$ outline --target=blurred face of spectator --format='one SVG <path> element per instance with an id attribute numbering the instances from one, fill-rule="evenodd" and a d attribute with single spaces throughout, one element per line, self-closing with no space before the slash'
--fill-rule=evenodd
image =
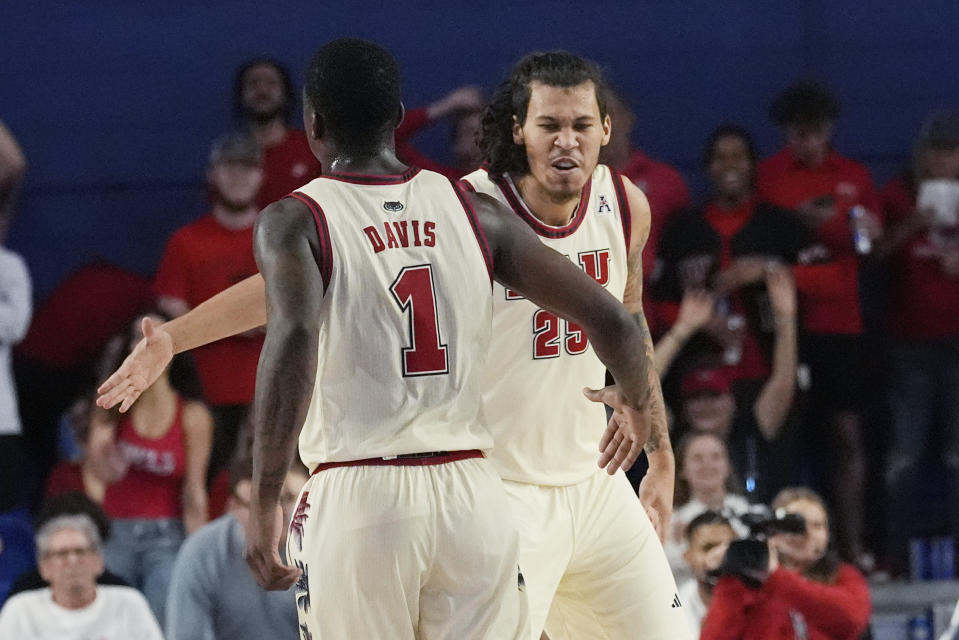
<path id="1" fill-rule="evenodd" d="M 525 123 L 514 123 L 513 138 L 516 144 L 525 145 L 531 174 L 542 189 L 557 203 L 562 203 L 579 195 L 597 165 L 601 147 L 609 142 L 610 134 L 610 119 L 601 117 L 594 84 L 590 81 L 573 87 L 554 87 L 535 81 L 530 84 L 530 98 Z"/>
<path id="2" fill-rule="evenodd" d="M 799 161 L 806 166 L 816 167 L 822 164 L 829 152 L 834 125 L 831 121 L 817 123 L 806 123 L 785 125 L 785 136 L 787 145 Z"/>
<path id="3" fill-rule="evenodd" d="M 920 158 L 922 165 L 922 172 L 925 177 L 932 179 L 959 179 L 959 148 L 947 149 L 928 147 L 922 151 Z"/>
<path id="4" fill-rule="evenodd" d="M 264 63 L 251 66 L 244 74 L 241 86 L 241 100 L 244 114 L 249 118 L 261 121 L 268 121 L 278 117 L 282 118 L 287 108 L 283 79 L 279 71 L 271 64 Z"/>
<path id="5" fill-rule="evenodd" d="M 308 478 L 304 472 L 296 470 L 288 473 L 281 491 L 280 502 L 283 512 L 285 524 L 280 542 L 281 549 L 285 546 L 288 526 L 294 514 L 299 494 Z M 238 482 L 230 499 L 230 511 L 244 527 L 244 531 L 249 535 L 249 507 L 252 488 L 251 480 L 243 480 Z"/>
<path id="6" fill-rule="evenodd" d="M 815 501 L 804 499 L 800 499 L 788 504 L 784 507 L 786 512 L 800 514 L 806 521 L 806 533 L 801 535 L 787 535 L 783 536 L 785 543 L 778 546 L 781 561 L 786 565 L 801 571 L 809 569 L 824 556 L 828 548 L 830 533 L 827 514 L 822 505 Z"/>
<path id="7" fill-rule="evenodd" d="M 737 136 L 723 136 L 714 143 L 711 154 L 708 169 L 709 176 L 714 192 L 721 197 L 736 199 L 743 197 L 751 191 L 753 167 L 746 141 Z"/>
<path id="8" fill-rule="evenodd" d="M 682 462 L 682 473 L 690 488 L 691 494 L 712 493 L 723 490 L 730 473 L 730 468 L 727 451 L 724 442 L 712 434 L 702 434 L 691 439 L 686 448 Z"/>
<path id="9" fill-rule="evenodd" d="M 102 573 L 104 568 L 102 556 L 95 548 L 85 533 L 79 530 L 64 528 L 52 533 L 47 540 L 47 548 L 43 550 L 39 565 L 41 576 L 50 583 L 55 599 L 58 603 L 85 601 L 95 594 L 97 577 Z"/>
<path id="10" fill-rule="evenodd" d="M 684 403 L 686 418 L 692 430 L 712 433 L 723 438 L 727 436 L 730 430 L 736 407 L 732 392 L 703 391 L 688 396 Z"/>
<path id="11" fill-rule="evenodd" d="M 717 568 L 720 564 L 730 543 L 737 537 L 730 524 L 720 523 L 699 526 L 693 533 L 689 541 L 688 547 L 684 554 L 684 559 L 699 582 L 704 582 L 707 572 Z"/>
<path id="12" fill-rule="evenodd" d="M 470 170 L 480 166 L 482 162 L 482 152 L 477 143 L 477 136 L 481 126 L 482 112 L 478 111 L 471 111 L 459 115 L 454 121 L 454 126 L 452 138 L 452 150 L 458 166 Z"/>
<path id="13" fill-rule="evenodd" d="M 607 107 L 611 123 L 611 132 L 609 142 L 603 149 L 602 154 L 604 161 L 615 166 L 621 165 L 627 162 L 632 149 L 631 135 L 636 118 L 626 105 L 614 94 L 610 93 L 607 99 Z"/>
<path id="14" fill-rule="evenodd" d="M 263 172 L 260 165 L 234 161 L 225 161 L 214 164 L 208 171 L 208 181 L 219 202 L 225 205 L 228 209 L 237 210 L 244 210 L 254 203 L 263 180 Z"/>

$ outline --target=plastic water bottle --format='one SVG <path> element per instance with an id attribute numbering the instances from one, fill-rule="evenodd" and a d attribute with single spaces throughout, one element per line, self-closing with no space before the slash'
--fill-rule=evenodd
<path id="1" fill-rule="evenodd" d="M 866 255 L 870 253 L 872 249 L 872 242 L 866 229 L 866 211 L 864 207 L 860 205 L 855 205 L 849 209 L 849 217 L 855 250 L 859 255 Z"/>

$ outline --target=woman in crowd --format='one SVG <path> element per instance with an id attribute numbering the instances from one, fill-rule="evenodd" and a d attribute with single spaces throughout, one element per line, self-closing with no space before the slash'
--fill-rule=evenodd
<path id="1" fill-rule="evenodd" d="M 867 582 L 856 568 L 840 561 L 832 547 L 828 516 L 822 498 L 807 488 L 788 488 L 779 493 L 772 505 L 776 513 L 795 513 L 804 517 L 806 528 L 804 534 L 778 534 L 770 537 L 768 573 L 759 588 L 751 588 L 736 575 L 723 576 L 714 589 L 711 603 L 702 627 L 701 640 L 858 640 L 868 625 L 871 606 Z"/>
<path id="2" fill-rule="evenodd" d="M 212 418 L 206 406 L 193 398 L 198 385 L 188 361 L 175 360 L 156 383 L 147 389 L 128 413 L 108 412 L 94 406 L 90 429 L 111 429 L 116 447 L 126 466 L 125 473 L 107 487 L 103 502 L 104 511 L 113 519 L 113 534 L 105 549 L 105 559 L 109 568 L 144 593 L 158 620 L 163 620 L 167 589 L 175 557 L 185 535 L 199 528 L 207 519 L 206 473 L 212 438 Z M 134 323 L 127 334 L 107 348 L 111 370 L 120 364 L 140 338 L 139 323 Z"/>

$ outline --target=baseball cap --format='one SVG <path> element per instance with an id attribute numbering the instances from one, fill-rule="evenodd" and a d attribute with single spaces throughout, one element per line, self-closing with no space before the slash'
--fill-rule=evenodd
<path id="1" fill-rule="evenodd" d="M 239 132 L 232 132 L 220 136 L 215 140 L 211 148 L 209 160 L 210 165 L 226 162 L 233 162 L 259 166 L 262 162 L 262 150 L 249 135 Z"/>
<path id="2" fill-rule="evenodd" d="M 704 392 L 723 393 L 728 393 L 731 389 L 731 382 L 728 376 L 723 370 L 715 368 L 700 368 L 692 371 L 685 375 L 681 384 L 681 391 L 683 396 L 689 396 Z"/>
<path id="3" fill-rule="evenodd" d="M 919 141 L 922 146 L 940 149 L 954 149 L 959 148 L 959 114 L 952 112 L 939 112 L 928 117 L 924 122 L 920 130 Z"/>

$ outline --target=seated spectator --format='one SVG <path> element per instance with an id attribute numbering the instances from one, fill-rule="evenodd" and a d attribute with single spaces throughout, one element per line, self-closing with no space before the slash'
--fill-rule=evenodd
<path id="1" fill-rule="evenodd" d="M 941 113 L 928 118 L 920 131 L 909 172 L 886 185 L 882 192 L 884 212 L 889 228 L 876 250 L 876 258 L 888 261 L 889 285 L 886 315 L 889 348 L 890 404 L 893 430 L 886 471 L 889 506 L 889 542 L 887 555 L 894 570 L 905 571 L 906 542 L 911 535 L 945 534 L 959 530 L 959 208 L 959 202 L 949 200 L 949 192 L 959 192 L 959 114 Z M 938 436 L 942 461 L 949 475 L 946 482 L 949 523 L 942 519 L 940 509 L 916 508 L 916 491 L 910 484 L 931 441 Z M 936 206 L 932 196 L 940 188 L 946 197 Z M 917 206 L 921 196 L 927 199 L 926 207 Z M 930 513 L 936 514 L 935 523 L 927 517 Z"/>
<path id="2" fill-rule="evenodd" d="M 11 354 L 13 346 L 22 340 L 29 327 L 32 309 L 31 281 L 25 263 L 20 256 L 0 245 L 0 464 L 6 463 L 23 471 L 19 458 L 22 450 L 22 427 L 13 372 Z M 15 503 L 21 506 L 31 497 L 25 493 L 22 481 L 16 486 L 10 485 L 15 491 Z"/>
<path id="3" fill-rule="evenodd" d="M 880 205 L 868 170 L 862 165 L 839 154 L 832 146 L 834 128 L 841 109 L 838 99 L 827 89 L 817 83 L 801 82 L 786 88 L 770 106 L 770 117 L 782 131 L 786 147 L 758 165 L 757 176 L 758 196 L 776 205 L 797 210 L 832 256 L 833 261 L 846 267 L 843 276 L 834 282 L 843 289 L 838 295 L 809 297 L 803 303 L 801 361 L 809 367 L 810 383 L 808 424 L 818 425 L 816 449 L 834 453 L 829 463 L 830 488 L 837 506 L 837 536 L 844 556 L 866 565 L 870 562 L 863 547 L 864 494 L 867 462 L 862 435 L 862 407 L 872 388 L 867 373 L 879 367 L 871 362 L 862 338 L 864 322 L 861 310 L 858 269 L 860 261 L 881 234 Z M 855 221 L 850 218 L 856 205 L 861 214 Z"/>
<path id="4" fill-rule="evenodd" d="M 276 60 L 269 58 L 257 58 L 244 63 L 234 76 L 234 107 L 245 128 L 263 151 L 263 180 L 256 197 L 257 208 L 261 209 L 272 202 L 280 199 L 320 175 L 321 168 L 310 149 L 306 135 L 301 131 L 289 128 L 289 124 L 296 102 L 295 90 L 288 69 Z"/>
<path id="5" fill-rule="evenodd" d="M 46 523 L 56 518 L 67 515 L 85 515 L 95 524 L 102 545 L 110 538 L 111 522 L 98 504 L 81 491 L 71 491 L 56 495 L 45 500 L 35 520 L 37 530 L 42 529 Z M 48 587 L 48 583 L 37 570 L 21 574 L 16 580 L 10 590 L 10 595 L 26 591 Z M 129 586 L 125 581 L 108 570 L 104 570 L 96 579 L 97 584 Z"/>
<path id="6" fill-rule="evenodd" d="M 692 432 L 683 437 L 677 446 L 677 473 L 675 507 L 671 521 L 671 530 L 665 542 L 665 551 L 675 578 L 678 584 L 691 577 L 690 568 L 684 557 L 686 549 L 687 527 L 699 515 L 708 511 L 721 513 L 732 519 L 740 534 L 745 534 L 746 530 L 738 523 L 738 517 L 749 510 L 749 501 L 738 493 L 738 484 L 731 469 L 728 452 L 724 440 L 713 432 Z"/>
<path id="7" fill-rule="evenodd" d="M 705 511 L 694 518 L 687 526 L 685 534 L 686 549 L 682 557 L 692 573 L 692 577 L 678 585 L 678 595 L 688 619 L 695 638 L 699 637 L 702 622 L 710 605 L 715 579 L 708 574 L 719 566 L 730 543 L 738 537 L 728 518 L 715 511 Z"/>
<path id="8" fill-rule="evenodd" d="M 94 407 L 91 419 L 92 427 L 113 429 L 115 443 L 127 466 L 124 474 L 107 487 L 103 503 L 104 510 L 113 520 L 113 535 L 104 550 L 108 566 L 125 580 L 143 592 L 159 620 L 163 621 L 164 607 L 173 563 L 185 533 L 192 533 L 207 521 L 205 477 L 212 433 L 212 419 L 205 405 L 191 397 L 189 360 L 177 359 L 124 415 Z M 111 370 L 118 366 L 141 338 L 140 330 L 136 323 L 107 352 Z"/>
<path id="9" fill-rule="evenodd" d="M 167 243 L 154 285 L 158 309 L 173 317 L 178 317 L 218 293 L 258 272 L 253 253 L 253 227 L 258 211 L 255 199 L 263 177 L 262 154 L 251 138 L 241 134 L 228 134 L 217 139 L 212 146 L 207 177 L 213 201 L 210 214 L 176 231 Z M 208 481 L 229 462 L 235 447 L 240 424 L 253 398 L 256 370 L 264 337 L 262 330 L 225 339 L 195 350 L 193 355 L 205 398 L 215 418 L 216 427 L 208 472 Z"/>
<path id="10" fill-rule="evenodd" d="M 635 117 L 625 97 L 615 91 L 607 91 L 607 109 L 612 125 L 609 143 L 601 149 L 600 161 L 623 174 L 643 191 L 649 201 L 651 217 L 649 234 L 643 254 L 643 279 L 649 284 L 653 275 L 660 235 L 666 223 L 672 215 L 690 206 L 689 192 L 683 177 L 675 168 L 648 156 L 634 146 L 632 140 Z M 654 333 L 659 333 L 656 328 L 651 326 Z"/>
<path id="11" fill-rule="evenodd" d="M 856 568 L 840 561 L 832 549 L 828 516 L 822 499 L 810 490 L 802 488 L 782 490 L 772 505 L 776 512 L 796 513 L 804 517 L 807 530 L 802 534 L 780 534 L 769 537 L 768 571 L 757 588 L 752 588 L 739 576 L 727 575 L 718 580 L 701 632 L 700 640 L 801 640 L 858 640 L 868 626 L 871 607 L 868 584 Z"/>
<path id="12" fill-rule="evenodd" d="M 184 543 L 178 555 L 171 580 L 167 606 L 166 632 L 168 640 L 213 640 L 221 638 L 258 640 L 262 638 L 297 638 L 300 632 L 293 587 L 285 592 L 265 591 L 258 586 L 243 556 L 249 523 L 249 503 L 252 484 L 252 460 L 248 458 L 236 460 L 231 469 L 231 491 L 228 514 L 206 525 Z M 295 466 L 287 475 L 281 495 L 285 521 L 290 523 L 298 496 L 308 477 L 305 467 Z M 281 554 L 285 555 L 286 539 L 280 539 Z M 282 529 L 285 535 L 289 526 Z"/>
<path id="13" fill-rule="evenodd" d="M 395 133 L 396 154 L 404 163 L 440 173 L 453 180 L 457 180 L 481 166 L 482 154 L 476 142 L 481 123 L 484 100 L 480 89 L 473 86 L 465 86 L 453 90 L 429 106 L 408 110 Z M 433 125 L 447 117 L 451 118 L 450 147 L 453 158 L 453 165 L 446 165 L 435 161 L 417 150 L 411 143 L 411 138 L 426 127 Z"/>
<path id="14" fill-rule="evenodd" d="M 9 599 L 0 612 L 0 638 L 56 638 L 60 640 L 84 640 L 88 638 L 107 640 L 127 640 L 133 638 L 148 640 L 162 640 L 162 634 L 142 595 L 131 587 L 97 585 L 96 578 L 103 570 L 100 538 L 94 523 L 85 515 L 59 516 L 46 523 L 35 538 L 41 575 L 50 583 L 50 587 L 21 593 Z"/>

